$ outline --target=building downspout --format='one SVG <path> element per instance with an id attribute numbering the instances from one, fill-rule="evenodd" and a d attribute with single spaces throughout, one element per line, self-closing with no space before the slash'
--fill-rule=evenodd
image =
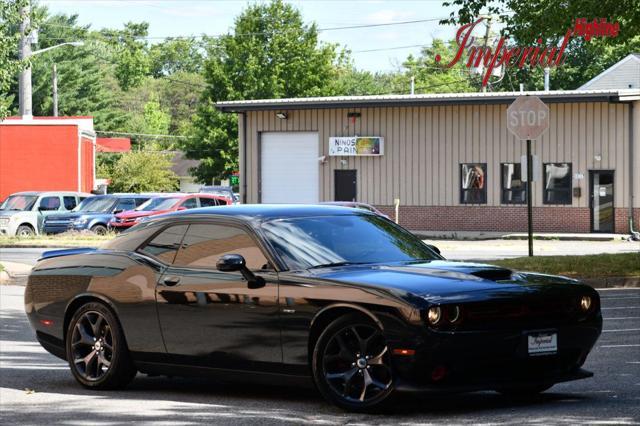
<path id="1" fill-rule="evenodd" d="M 242 140 L 242 153 L 241 164 L 240 177 L 242 180 L 242 203 L 245 204 L 247 203 L 247 172 L 246 174 L 247 166 L 247 113 L 243 111 L 242 114 L 243 123 Z"/>
<path id="2" fill-rule="evenodd" d="M 640 241 L 640 233 L 635 228 L 633 211 L 634 205 L 634 133 L 634 102 L 629 102 L 629 176 L 630 180 L 629 187 L 629 198 L 630 202 L 629 209 L 629 229 L 631 236 L 631 240 Z"/>
<path id="3" fill-rule="evenodd" d="M 82 130 L 78 127 L 78 137 L 77 160 L 77 191 L 82 193 Z"/>

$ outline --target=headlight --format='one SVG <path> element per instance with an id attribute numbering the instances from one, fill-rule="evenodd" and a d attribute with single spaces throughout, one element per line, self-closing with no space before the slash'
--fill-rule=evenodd
<path id="1" fill-rule="evenodd" d="M 590 296 L 582 296 L 580 303 L 580 306 L 583 312 L 588 312 L 592 305 L 592 300 Z"/>
<path id="2" fill-rule="evenodd" d="M 428 320 L 431 325 L 437 325 L 440 321 L 442 317 L 442 313 L 441 308 L 436 306 L 437 307 L 433 307 L 429 308 L 427 316 Z"/>
<path id="3" fill-rule="evenodd" d="M 87 223 L 88 221 L 89 220 L 85 218 L 83 219 L 75 219 L 73 223 L 77 225 L 82 225 Z"/>

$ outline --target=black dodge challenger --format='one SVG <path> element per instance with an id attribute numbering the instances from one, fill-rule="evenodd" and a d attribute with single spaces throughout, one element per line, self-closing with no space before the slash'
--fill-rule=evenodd
<path id="1" fill-rule="evenodd" d="M 26 312 L 43 348 L 67 361 L 78 383 L 92 389 L 111 389 L 126 386 L 138 372 L 154 375 L 211 375 L 221 380 L 248 380 L 282 384 L 314 384 L 327 400 L 347 410 L 364 411 L 382 407 L 397 391 L 452 392 L 488 390 L 521 395 L 540 393 L 556 383 L 593 376 L 581 367 L 601 332 L 602 322 L 597 291 L 576 281 L 562 277 L 518 272 L 487 265 L 445 261 L 436 250 L 386 218 L 365 211 L 331 206 L 244 205 L 190 210 L 167 215 L 140 224 L 99 249 L 72 249 L 46 252 L 33 269 L 25 293 Z"/>

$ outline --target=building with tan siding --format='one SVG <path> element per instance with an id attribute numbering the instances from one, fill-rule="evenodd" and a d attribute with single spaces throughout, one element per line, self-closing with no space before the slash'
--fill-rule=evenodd
<path id="1" fill-rule="evenodd" d="M 224 112 L 237 113 L 239 118 L 240 190 L 243 203 L 291 203 L 352 200 L 372 204 L 394 218 L 394 202 L 399 201 L 399 222 L 413 230 L 462 231 L 526 231 L 526 194 L 521 177 L 521 158 L 526 152 L 526 142 L 517 140 L 507 129 L 506 109 L 517 96 L 537 95 L 548 105 L 550 110 L 550 128 L 533 145 L 533 154 L 540 160 L 535 164 L 533 185 L 534 229 L 538 232 L 629 232 L 629 218 L 635 215 L 635 230 L 640 226 L 640 89 L 534 92 L 508 92 L 309 98 L 221 102 L 216 106 Z"/>

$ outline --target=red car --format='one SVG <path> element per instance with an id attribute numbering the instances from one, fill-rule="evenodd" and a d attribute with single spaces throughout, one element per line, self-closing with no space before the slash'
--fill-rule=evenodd
<path id="1" fill-rule="evenodd" d="M 225 197 L 211 194 L 190 194 L 186 195 L 174 194 L 169 195 L 164 195 L 152 198 L 135 209 L 123 212 L 116 215 L 109 223 L 110 228 L 116 230 L 123 230 L 131 227 L 150 216 L 176 211 L 202 207 L 211 207 L 229 204 Z"/>

